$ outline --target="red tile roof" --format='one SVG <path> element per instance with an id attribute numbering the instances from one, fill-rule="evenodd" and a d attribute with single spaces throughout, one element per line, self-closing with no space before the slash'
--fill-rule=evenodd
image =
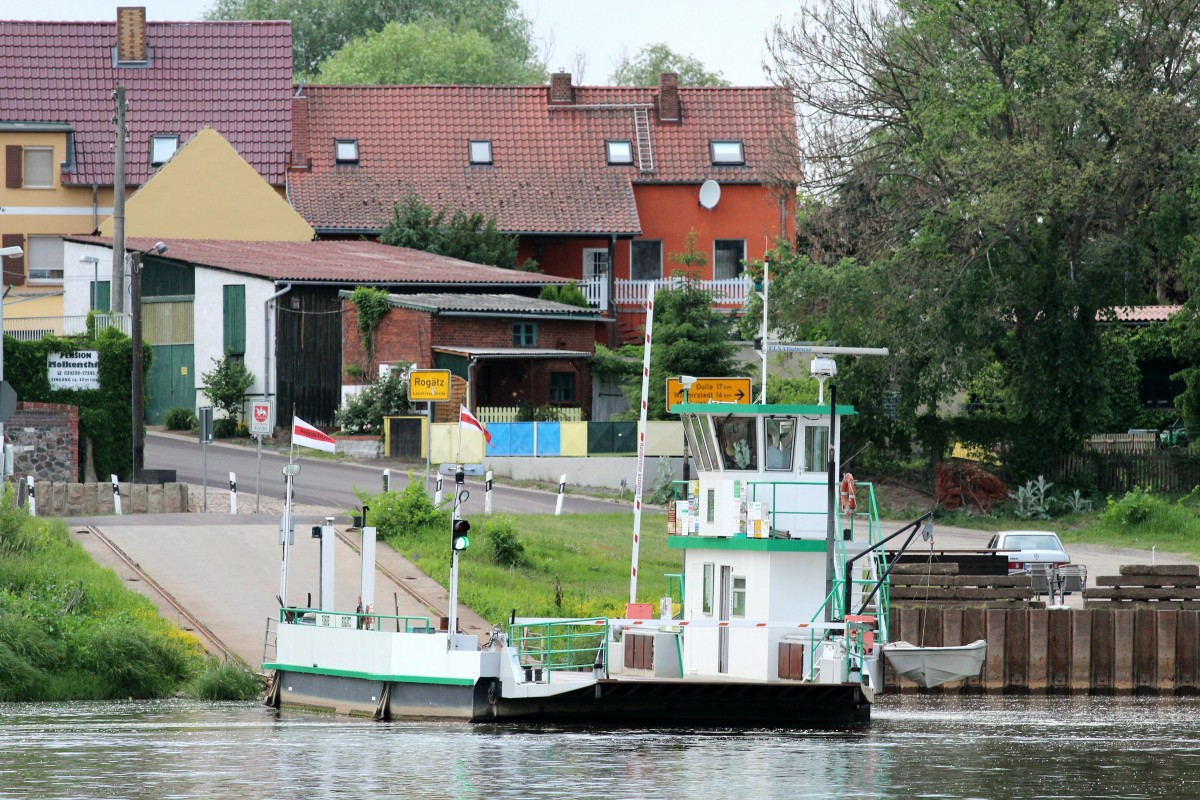
<path id="1" fill-rule="evenodd" d="M 168 251 L 160 258 L 272 280 L 337 284 L 352 283 L 472 286 L 536 286 L 565 283 L 566 279 L 540 274 L 482 265 L 430 253 L 364 241 L 257 242 L 253 241 L 167 240 Z M 148 251 L 157 240 L 146 238 L 127 239 L 127 247 L 132 251 Z M 112 240 L 104 237 L 65 237 L 71 241 L 112 246 Z"/>
<path id="2" fill-rule="evenodd" d="M 1177 305 L 1157 305 L 1155 306 L 1137 306 L 1117 307 L 1113 309 L 1113 314 L 1116 321 L 1132 324 L 1155 322 L 1165 322 L 1182 308 Z"/>
<path id="3" fill-rule="evenodd" d="M 178 134 L 181 144 L 207 124 L 220 132 L 269 183 L 282 186 L 290 147 L 291 35 L 289 22 L 148 22 L 149 66 L 113 66 L 117 25 L 113 22 L 52 22 L 0 21 L 0 122 L 66 122 L 74 128 L 76 169 L 62 172 L 63 185 L 112 185 L 114 181 L 114 88 L 124 85 L 128 104 L 127 184 L 140 185 L 151 175 L 149 140 L 153 134 Z"/>
<path id="4" fill-rule="evenodd" d="M 576 87 L 574 105 L 549 106 L 547 86 L 307 86 L 296 111 L 307 119 L 295 124 L 296 148 L 311 159 L 311 171 L 291 170 L 288 194 L 297 210 L 319 231 L 377 231 L 392 218 L 394 203 L 413 191 L 428 205 L 494 214 L 505 232 L 564 234 L 638 234 L 641 230 L 634 195 L 635 183 L 700 183 L 709 178 L 725 183 L 766 184 L 777 173 L 781 150 L 795 151 L 795 126 L 792 102 L 785 92 L 769 87 L 681 88 L 682 122 L 659 122 L 653 107 L 658 88 Z M 634 111 L 648 107 L 655 172 L 642 174 L 636 166 L 607 166 L 605 140 L 630 140 L 637 152 Z M 711 166 L 708 147 L 711 139 L 742 140 L 747 166 Z M 491 140 L 494 165 L 474 167 L 468 163 L 468 140 Z M 360 165 L 335 164 L 334 139 L 358 139 Z M 298 139 L 307 127 L 307 142 Z"/>

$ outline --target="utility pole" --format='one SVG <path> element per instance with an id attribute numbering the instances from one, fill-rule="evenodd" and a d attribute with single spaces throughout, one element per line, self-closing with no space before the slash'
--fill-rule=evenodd
<path id="1" fill-rule="evenodd" d="M 111 310 L 115 313 L 122 313 L 125 309 L 124 297 L 125 277 L 125 212 L 126 168 L 125 162 L 127 133 L 126 118 L 127 107 L 124 86 L 117 86 L 113 93 L 116 108 L 113 120 L 116 130 L 114 184 L 114 207 L 113 211 L 114 225 L 111 301 Z"/>

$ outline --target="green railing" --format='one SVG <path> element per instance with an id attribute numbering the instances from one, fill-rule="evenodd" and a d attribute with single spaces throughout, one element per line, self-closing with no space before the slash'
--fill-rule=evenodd
<path id="1" fill-rule="evenodd" d="M 548 683 L 553 671 L 579 671 L 592 669 L 602 654 L 602 664 L 608 665 L 608 620 L 603 618 L 552 620 L 514 624 L 509 627 L 509 643 L 516 649 L 521 668 L 544 671 Z"/>
<path id="2" fill-rule="evenodd" d="M 283 624 L 298 624 L 347 629 L 356 629 L 385 631 L 393 626 L 387 623 L 394 622 L 394 632 L 419 633 L 428 633 L 436 631 L 430 625 L 428 617 L 388 615 L 375 613 L 344 612 L 324 611 L 317 609 L 287 607 L 279 610 L 279 622 Z"/>

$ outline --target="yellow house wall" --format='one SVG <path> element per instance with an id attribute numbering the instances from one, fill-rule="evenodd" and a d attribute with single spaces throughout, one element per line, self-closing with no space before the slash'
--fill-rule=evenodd
<path id="1" fill-rule="evenodd" d="M 126 206 L 126 236 L 159 238 L 169 243 L 170 238 L 277 241 L 311 241 L 314 237 L 313 229 L 236 151 L 220 134 L 206 127 L 190 140 L 148 181 L 128 199 Z M 112 236 L 113 222 L 111 217 L 100 224 L 101 235 Z"/>

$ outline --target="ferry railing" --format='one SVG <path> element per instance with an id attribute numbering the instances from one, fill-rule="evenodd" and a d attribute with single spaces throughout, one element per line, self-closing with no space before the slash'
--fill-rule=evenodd
<path id="1" fill-rule="evenodd" d="M 543 620 L 535 622 L 513 623 L 509 628 L 509 642 L 516 650 L 521 668 L 544 671 L 546 681 L 550 682 L 552 673 L 556 671 L 578 671 L 594 668 L 597 664 L 608 665 L 609 620 L 605 618 L 590 618 Z"/>
<path id="2" fill-rule="evenodd" d="M 384 631 L 385 622 L 395 621 L 395 632 L 418 633 L 431 633 L 437 630 L 430 626 L 429 618 L 421 616 L 391 615 L 375 613 L 325 611 L 316 609 L 293 607 L 280 608 L 279 617 L 280 624 L 296 624 L 335 628 Z"/>

